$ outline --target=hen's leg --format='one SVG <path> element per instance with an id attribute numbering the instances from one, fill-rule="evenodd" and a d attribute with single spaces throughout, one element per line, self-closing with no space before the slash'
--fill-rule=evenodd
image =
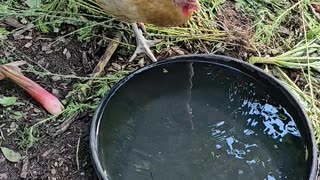
<path id="1" fill-rule="evenodd" d="M 160 42 L 162 40 L 146 40 L 144 36 L 143 35 L 142 30 L 139 29 L 137 23 L 132 23 L 132 26 L 135 34 L 137 45 L 137 47 L 134 53 L 130 59 L 129 62 L 133 61 L 136 56 L 140 53 L 144 53 L 154 62 L 158 61 L 157 60 L 153 54 L 150 49 L 150 47 Z"/>

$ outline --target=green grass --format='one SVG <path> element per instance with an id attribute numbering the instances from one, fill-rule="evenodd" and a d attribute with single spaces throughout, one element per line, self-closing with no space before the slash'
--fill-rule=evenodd
<path id="1" fill-rule="evenodd" d="M 257 1 L 251 0 L 236 0 L 238 9 L 244 11 L 253 17 L 254 21 L 254 25 L 255 31 L 254 40 L 257 44 L 257 46 L 268 46 L 271 48 L 276 48 L 283 43 L 287 48 L 289 48 L 297 43 L 305 36 L 298 30 L 302 25 L 302 18 L 304 18 L 310 29 L 308 29 L 307 36 L 309 40 L 314 38 L 315 36 L 319 36 L 319 32 L 320 24 L 319 22 L 312 13 L 309 6 L 312 3 L 317 1 L 315 0 L 301 0 L 297 2 L 292 2 L 284 0 L 261 0 Z"/>
<path id="2" fill-rule="evenodd" d="M 249 57 L 252 64 L 258 63 L 272 69 L 272 73 L 281 79 L 299 98 L 306 109 L 315 129 L 318 143 L 320 143 L 319 109 L 320 105 L 316 97 L 320 97 L 319 86 L 319 74 L 320 69 L 319 56 L 319 44 L 320 24 L 310 9 L 310 3 L 317 1 L 303 0 L 294 2 L 283 0 L 236 0 L 236 7 L 239 13 L 243 13 L 252 18 L 254 33 L 252 41 L 257 53 Z M 81 41 L 100 40 L 104 41 L 112 39 L 116 36 L 121 35 L 120 47 L 117 52 L 129 55 L 133 52 L 135 46 L 131 28 L 127 23 L 120 22 L 102 11 L 92 2 L 88 0 L 28 0 L 23 3 L 17 0 L 5 0 L 0 5 L 0 20 L 12 17 L 24 23 L 24 27 L 19 27 L 12 30 L 5 29 L 0 27 L 0 44 L 6 50 L 10 51 L 10 45 L 6 44 L 6 39 L 24 29 L 30 29 L 49 34 L 53 34 L 58 38 L 73 37 Z M 225 39 L 229 35 L 218 27 L 217 10 L 223 12 L 225 0 L 200 0 L 202 8 L 184 27 L 162 28 L 147 24 L 148 38 L 159 38 L 164 40 L 156 46 L 155 51 L 160 53 L 165 48 L 182 46 L 191 47 L 191 52 L 215 53 L 218 49 L 223 49 L 226 44 Z M 60 117 L 48 117 L 31 126 L 24 129 L 20 132 L 20 146 L 27 149 L 33 146 L 36 141 L 40 136 L 37 130 L 39 126 L 49 122 L 62 122 L 78 111 L 91 111 L 95 109 L 102 95 L 106 93 L 112 85 L 129 73 L 124 71 L 115 72 L 103 78 L 80 77 L 73 75 L 54 74 L 35 63 L 30 58 L 26 61 L 33 62 L 24 71 L 40 76 L 58 76 L 65 79 L 72 78 L 78 81 L 63 101 L 66 109 Z M 287 75 L 284 70 L 289 73 L 293 70 L 301 72 L 302 76 L 307 83 L 305 87 L 298 87 Z M 61 30 L 63 26 L 73 27 L 66 34 L 62 34 Z M 13 59 L 0 59 L 1 64 Z M 102 37 L 100 32 L 106 32 L 106 36 Z M 19 52 L 15 52 L 18 56 L 22 56 Z M 92 86 L 87 85 L 92 80 Z"/>

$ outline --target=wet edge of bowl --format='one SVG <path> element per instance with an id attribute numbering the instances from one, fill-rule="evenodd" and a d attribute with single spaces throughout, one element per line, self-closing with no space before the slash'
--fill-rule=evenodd
<path id="1" fill-rule="evenodd" d="M 140 69 L 135 71 L 128 75 L 113 86 L 107 94 L 101 100 L 92 119 L 90 131 L 90 146 L 91 160 L 95 169 L 95 171 L 99 179 L 110 180 L 105 174 L 98 157 L 97 140 L 98 133 L 97 129 L 99 128 L 101 119 L 105 108 L 108 102 L 121 86 L 133 77 L 138 74 L 146 70 L 148 70 L 154 67 L 177 62 L 201 62 L 213 64 L 216 64 L 227 67 L 248 75 L 247 73 L 230 66 L 226 63 L 231 61 L 243 67 L 249 71 L 257 73 L 257 76 L 269 81 L 269 83 L 280 89 L 288 97 L 292 99 L 291 103 L 295 103 L 296 106 L 300 108 L 300 113 L 304 116 L 309 132 L 309 138 L 311 138 L 312 151 L 312 161 L 311 168 L 309 173 L 309 180 L 313 180 L 317 179 L 318 173 L 318 163 L 317 156 L 318 150 L 313 128 L 309 119 L 303 107 L 296 97 L 292 94 L 288 88 L 283 85 L 279 80 L 272 76 L 264 72 L 264 71 L 257 67 L 244 61 L 230 57 L 220 55 L 208 54 L 195 54 L 191 55 L 184 55 L 171 57 L 146 66 Z M 220 64 L 219 61 L 224 61 Z"/>

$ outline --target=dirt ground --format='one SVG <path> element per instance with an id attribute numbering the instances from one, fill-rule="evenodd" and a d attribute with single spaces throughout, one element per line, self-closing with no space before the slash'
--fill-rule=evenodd
<path id="1" fill-rule="evenodd" d="M 16 139 L 19 135 L 19 126 L 23 127 L 27 124 L 33 124 L 44 117 L 46 112 L 23 91 L 11 82 L 7 81 L 1 81 L 0 92 L 5 96 L 14 96 L 21 100 L 21 105 L 13 107 L 12 111 L 18 111 L 23 113 L 23 118 L 19 121 L 13 121 L 4 117 L 0 124 L 3 136 L 0 141 L 2 146 L 7 147 L 20 152 L 24 156 L 22 162 L 18 163 L 9 163 L 1 155 L 0 160 L 0 179 L 21 179 L 21 177 L 28 177 L 25 179 L 93 179 L 94 174 L 90 160 L 89 145 L 89 130 L 92 114 L 86 114 L 81 116 L 70 128 L 67 132 L 59 136 L 53 138 L 51 135 L 52 127 L 42 127 L 40 130 L 41 137 L 34 147 L 27 152 L 23 152 L 17 146 Z M 27 35 L 27 38 L 22 36 L 20 40 L 12 40 L 11 43 L 17 50 L 11 53 L 7 51 L 6 55 L 19 60 L 26 60 L 17 55 L 16 51 L 28 57 L 32 57 L 33 61 L 38 63 L 50 70 L 52 73 L 65 74 L 85 75 L 92 71 L 92 66 L 87 62 L 82 53 L 88 53 L 91 47 L 70 39 L 56 44 L 46 49 L 48 44 L 54 41 L 52 38 L 38 34 L 34 34 L 31 40 Z M 44 77 L 37 77 L 29 73 L 29 77 L 37 82 L 60 98 L 65 97 L 67 92 L 72 88 L 73 80 L 60 80 Z M 76 160 L 76 151 L 79 138 L 80 138 L 79 159 L 79 170 L 77 169 Z M 97 57 L 91 57 L 90 62 L 94 64 L 94 60 L 99 58 L 97 53 Z M 26 43 L 32 43 L 31 47 L 26 47 Z M 66 48 L 69 53 L 64 53 Z"/>
<path id="2" fill-rule="evenodd" d="M 20 88 L 9 81 L 0 81 L 0 92 L 5 96 L 14 96 L 18 98 L 19 104 L 12 107 L 11 111 L 17 111 L 22 113 L 23 117 L 18 121 L 11 119 L 5 110 L 0 109 L 0 114 L 3 114 L 0 124 L 1 133 L 0 140 L 0 145 L 14 150 L 18 152 L 23 156 L 23 160 L 18 163 L 9 163 L 1 154 L 0 159 L 0 180 L 8 179 L 12 180 L 19 179 L 94 179 L 95 175 L 93 167 L 91 162 L 89 148 L 89 129 L 93 112 L 87 112 L 80 115 L 77 119 L 65 133 L 56 137 L 52 137 L 52 125 L 41 126 L 39 134 L 42 135 L 38 142 L 27 152 L 23 151 L 17 144 L 16 138 L 19 137 L 19 132 L 24 125 L 32 124 L 44 118 L 47 113 Z M 32 64 L 37 63 L 48 69 L 53 73 L 60 74 L 73 74 L 79 76 L 88 76 L 92 71 L 106 47 L 97 45 L 97 42 L 80 42 L 73 38 L 67 38 L 55 43 L 51 46 L 48 45 L 55 41 L 55 35 L 46 35 L 35 32 L 26 32 L 19 37 L 7 39 L 7 42 L 12 45 L 7 49 L 3 49 L 0 53 L 0 58 L 9 57 L 18 60 L 23 60 Z M 233 36 L 243 40 L 237 42 L 238 46 L 230 46 L 230 49 L 217 53 L 244 59 L 253 51 L 250 48 L 250 39 L 252 35 L 251 24 L 250 18 L 237 14 L 232 4 L 226 2 L 224 12 L 219 12 L 220 22 L 223 29 L 229 32 L 230 37 L 227 41 L 234 41 Z M 25 73 L 32 79 L 40 84 L 48 90 L 63 99 L 71 89 L 76 80 L 54 78 L 49 76 L 37 76 L 31 73 Z M 159 53 L 158 57 L 164 58 L 169 55 L 175 55 L 180 53 L 174 53 L 181 47 L 174 47 L 171 49 L 167 49 Z M 116 53 L 110 62 L 125 63 Z M 79 170 L 77 166 L 76 154 L 78 141 L 80 141 L 79 152 Z M 193 53 L 186 49 L 182 49 L 183 52 Z M 53 122 L 54 125 L 60 122 Z"/>

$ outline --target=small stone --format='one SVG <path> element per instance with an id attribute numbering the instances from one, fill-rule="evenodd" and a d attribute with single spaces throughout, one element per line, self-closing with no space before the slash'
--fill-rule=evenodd
<path id="1" fill-rule="evenodd" d="M 35 108 L 32 110 L 36 113 L 40 113 L 42 111 L 40 109 L 36 108 Z"/>
<path id="2" fill-rule="evenodd" d="M 40 156 L 45 157 L 53 150 L 53 149 L 50 149 L 46 151 Z"/>
<path id="3" fill-rule="evenodd" d="M 47 45 L 43 45 L 41 49 L 43 51 L 49 51 L 51 48 L 51 46 Z"/>
<path id="4" fill-rule="evenodd" d="M 83 51 L 82 54 L 82 63 L 84 64 L 88 64 L 88 60 L 87 53 Z"/>
<path id="5" fill-rule="evenodd" d="M 41 58 L 38 62 L 40 65 L 44 65 L 46 61 L 45 58 Z"/>
<path id="6" fill-rule="evenodd" d="M 65 56 L 68 51 L 68 49 L 66 47 L 63 51 L 63 53 Z"/>
<path id="7" fill-rule="evenodd" d="M 10 126 L 10 130 L 16 130 L 16 129 L 18 126 L 15 122 L 11 122 Z"/>
<path id="8" fill-rule="evenodd" d="M 68 50 L 68 52 L 65 53 L 67 54 L 65 54 L 67 59 L 70 59 L 71 58 L 71 54 Z"/>
<path id="9" fill-rule="evenodd" d="M 53 52 L 53 50 L 49 50 L 44 53 L 49 54 Z"/>
<path id="10" fill-rule="evenodd" d="M 115 63 L 111 63 L 111 65 L 115 68 L 113 69 L 120 70 L 121 70 L 121 66 L 119 64 Z"/>
<path id="11" fill-rule="evenodd" d="M 32 46 L 32 42 L 31 41 L 27 43 L 23 46 L 26 48 L 30 48 Z"/>
<path id="12" fill-rule="evenodd" d="M 145 61 L 144 58 L 142 58 L 138 61 L 138 65 L 141 67 L 143 67 L 145 65 Z"/>
<path id="13" fill-rule="evenodd" d="M 57 89 L 53 88 L 52 90 L 52 94 L 56 96 L 59 96 L 60 95 L 60 91 Z"/>
<path id="14" fill-rule="evenodd" d="M 25 18 L 21 18 L 20 22 L 23 24 L 27 24 L 28 22 Z"/>
<path id="15" fill-rule="evenodd" d="M 52 76 L 52 80 L 54 81 L 58 81 L 62 79 L 61 78 L 60 76 Z"/>
<path id="16" fill-rule="evenodd" d="M 15 40 L 25 39 L 24 38 L 24 36 L 19 34 L 13 34 L 14 41 Z"/>
<path id="17" fill-rule="evenodd" d="M 55 162 L 54 165 L 56 168 L 58 166 L 58 162 Z"/>
<path id="18" fill-rule="evenodd" d="M 67 40 L 63 37 L 59 37 L 58 40 L 60 42 L 65 42 Z"/>
<path id="19" fill-rule="evenodd" d="M 57 173 L 56 169 L 51 169 L 51 174 L 54 175 Z"/>
<path id="20" fill-rule="evenodd" d="M 68 59 L 72 58 L 71 57 L 71 54 L 69 50 L 66 48 L 64 48 L 63 53 L 66 57 Z"/>
<path id="21" fill-rule="evenodd" d="M 25 35 L 24 39 L 30 40 L 34 38 L 31 36 L 26 36 Z"/>
<path id="22" fill-rule="evenodd" d="M 60 161 L 58 166 L 61 167 L 63 165 L 64 161 Z"/>
<path id="23" fill-rule="evenodd" d="M 179 55 L 185 55 L 185 52 L 178 48 L 173 48 L 174 51 Z"/>

